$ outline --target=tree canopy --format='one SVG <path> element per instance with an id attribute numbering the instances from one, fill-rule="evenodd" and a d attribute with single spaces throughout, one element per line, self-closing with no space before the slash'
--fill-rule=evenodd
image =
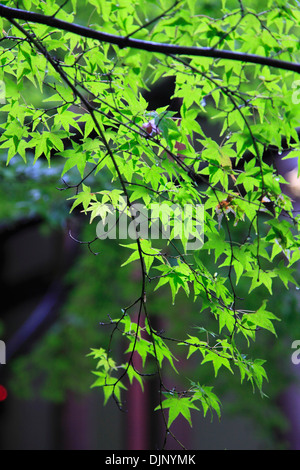
<path id="1" fill-rule="evenodd" d="M 156 410 L 163 413 L 166 439 L 169 434 L 176 440 L 170 426 L 180 414 L 192 425 L 191 410 L 221 415 L 221 399 L 214 390 L 214 383 L 221 370 L 228 373 L 228 384 L 237 375 L 241 383 L 248 382 L 264 397 L 264 382 L 268 379 L 265 358 L 252 356 L 253 343 L 265 332 L 276 337 L 277 323 L 284 318 L 284 312 L 271 310 L 267 304 L 275 286 L 281 283 L 287 290 L 297 286 L 297 264 L 300 257 L 299 216 L 287 191 L 288 182 L 277 168 L 277 160 L 299 157 L 299 127 L 300 15 L 298 1 L 214 1 L 209 5 L 193 0 L 119 0 L 53 1 L 22 0 L 1 5 L 0 74 L 2 89 L 0 149 L 7 166 L 0 171 L 8 176 L 16 161 L 33 169 L 43 162 L 43 173 L 62 179 L 57 195 L 65 211 L 85 213 L 93 235 L 89 240 L 78 240 L 99 263 L 108 241 L 113 245 L 116 239 L 126 260 L 113 260 L 125 269 L 132 263 L 136 273 L 132 281 L 128 303 L 111 312 L 99 309 L 99 320 L 109 333 L 109 342 L 90 346 L 95 365 L 93 386 L 102 388 L 105 402 L 112 398 L 122 410 L 127 380 L 138 381 L 142 389 L 148 377 L 157 376 L 159 381 Z M 165 369 L 177 375 L 182 351 L 199 365 L 210 368 L 205 383 L 201 382 L 196 368 L 183 382 L 182 389 L 167 386 L 164 379 Z M 161 290 L 167 298 L 171 309 L 183 291 L 193 316 L 178 312 L 180 327 L 175 336 L 165 302 L 159 314 L 153 312 L 153 303 Z M 147 99 L 149 91 L 170 76 L 173 84 L 170 103 L 152 110 Z"/>

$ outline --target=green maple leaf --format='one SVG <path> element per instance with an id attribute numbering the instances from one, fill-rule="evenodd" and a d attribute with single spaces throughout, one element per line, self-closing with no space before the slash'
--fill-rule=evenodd
<path id="1" fill-rule="evenodd" d="M 167 408 L 169 409 L 168 423 L 168 427 L 170 427 L 174 420 L 181 414 L 189 423 L 192 428 L 190 409 L 194 409 L 199 410 L 199 408 L 193 403 L 189 397 L 180 397 L 177 395 L 173 395 L 168 398 L 162 402 L 162 408 Z M 159 410 L 161 409 L 160 405 L 154 409 Z"/>

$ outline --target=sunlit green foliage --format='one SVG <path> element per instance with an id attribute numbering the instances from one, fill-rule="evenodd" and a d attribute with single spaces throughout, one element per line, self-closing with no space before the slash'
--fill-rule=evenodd
<path id="1" fill-rule="evenodd" d="M 16 158 L 38 165 L 41 158 L 64 179 L 71 212 L 80 207 L 96 230 L 96 222 L 108 215 L 108 203 L 130 219 L 132 204 L 139 202 L 149 211 L 157 203 L 184 208 L 188 204 L 204 206 L 204 246 L 200 249 L 189 251 L 185 235 L 178 240 L 174 223 L 167 240 L 136 239 L 119 241 L 129 255 L 120 265 L 136 264 L 140 278 L 127 305 L 120 305 L 120 313 L 99 310 L 99 319 L 112 327 L 110 342 L 114 345 L 118 337 L 127 343 L 125 349 L 127 362 L 122 358 L 119 365 L 110 348 L 92 346 L 91 356 L 97 360 L 94 386 L 103 388 L 105 404 L 111 396 L 121 407 L 125 378 L 137 380 L 143 389 L 142 371 L 157 374 L 161 380 L 157 410 L 168 410 L 166 432 L 180 413 L 192 425 L 190 410 L 214 411 L 220 418 L 220 403 L 211 386 L 221 370 L 230 376 L 238 374 L 241 382 L 247 381 L 264 396 L 263 385 L 267 377 L 264 359 L 252 358 L 251 345 L 263 329 L 274 335 L 281 312 L 269 312 L 266 300 L 273 291 L 273 281 L 280 280 L 286 288 L 297 283 L 292 270 L 300 256 L 299 217 L 294 214 L 292 200 L 281 191 L 288 182 L 263 160 L 264 153 L 271 145 L 281 154 L 284 135 L 291 157 L 299 154 L 299 139 L 296 129 L 300 121 L 299 107 L 294 102 L 292 85 L 298 78 L 298 73 L 248 61 L 247 54 L 295 63 L 299 62 L 299 12 L 297 2 L 268 1 L 261 9 L 247 2 L 218 2 L 219 13 L 215 18 L 203 13 L 201 1 L 177 1 L 87 0 L 84 6 L 85 26 L 115 36 L 174 45 L 174 52 L 153 52 L 116 41 L 94 39 L 67 31 L 55 23 L 55 19 L 82 24 L 75 0 L 69 1 L 62 9 L 53 1 L 23 0 L 18 7 L 53 17 L 54 23 L 48 26 L 40 21 L 3 20 L 0 62 L 0 79 L 6 84 L 6 101 L 1 108 L 1 128 L 0 147 L 5 153 L 9 173 Z M 170 293 L 170 304 L 175 303 L 179 292 L 184 291 L 196 308 L 198 334 L 191 334 L 190 325 L 182 321 L 180 338 L 170 338 L 153 327 L 152 307 L 147 295 L 166 287 Z M 186 347 L 187 358 L 197 355 L 199 363 L 211 365 L 211 382 L 200 385 L 197 376 L 187 383 L 184 392 L 166 389 L 160 374 L 165 367 L 177 372 L 177 352 Z M 151 110 L 142 93 L 167 75 L 175 78 L 174 98 L 180 101 L 178 116 L 167 107 Z M 240 52 L 245 56 L 239 61 L 177 53 L 176 46 L 207 48 Z M 217 138 L 207 135 L 199 123 L 201 116 L 221 126 Z M 257 296 L 249 309 L 250 295 L 262 286 L 265 290 L 265 299 Z M 205 327 L 204 314 L 214 320 L 213 335 Z M 137 353 L 142 359 L 143 371 L 135 369 L 134 357 Z M 240 298 L 239 286 L 246 283 L 249 297 Z M 166 213 L 157 212 L 164 227 Z M 271 211 L 264 202 L 272 203 Z"/>

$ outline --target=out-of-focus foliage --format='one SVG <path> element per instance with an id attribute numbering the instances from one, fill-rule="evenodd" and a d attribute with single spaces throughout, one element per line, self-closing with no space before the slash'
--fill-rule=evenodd
<path id="1" fill-rule="evenodd" d="M 1 202 L 0 209 L 0 215 L 1 225 L 12 223 L 22 219 L 38 217 L 45 221 L 45 227 L 54 226 L 63 227 L 68 210 L 68 205 L 67 203 L 56 188 L 59 181 L 57 176 L 62 170 L 62 165 L 54 165 L 49 169 L 47 165 L 41 160 L 32 165 L 32 158 L 28 158 L 28 164 L 16 159 L 12 161 L 10 166 L 6 167 L 3 157 L 0 166 L 0 198 Z"/>

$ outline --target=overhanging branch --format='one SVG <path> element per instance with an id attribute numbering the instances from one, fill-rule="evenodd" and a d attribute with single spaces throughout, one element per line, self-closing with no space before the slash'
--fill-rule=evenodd
<path id="1" fill-rule="evenodd" d="M 99 31 L 73 23 L 69 23 L 58 19 L 52 16 L 48 16 L 33 12 L 8 7 L 0 4 L 0 16 L 8 20 L 17 19 L 45 25 L 79 35 L 83 37 L 89 38 L 116 45 L 121 48 L 128 47 L 157 53 L 178 55 L 195 56 L 231 60 L 247 63 L 259 64 L 300 73 L 300 63 L 295 63 L 257 55 L 225 50 L 221 50 L 204 47 L 193 47 L 181 46 L 163 43 L 157 43 L 124 36 L 119 36 Z"/>

